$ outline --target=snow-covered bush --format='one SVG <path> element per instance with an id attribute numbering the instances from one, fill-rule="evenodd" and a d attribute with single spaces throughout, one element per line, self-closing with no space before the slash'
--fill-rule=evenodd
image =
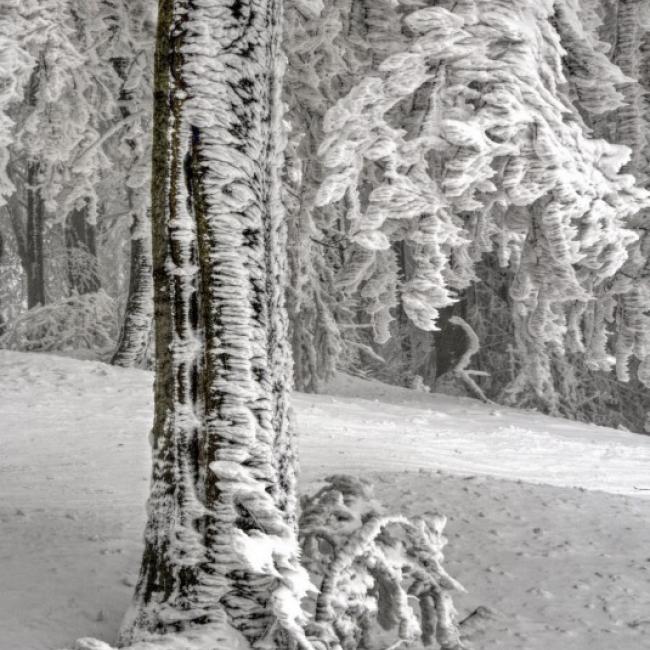
<path id="1" fill-rule="evenodd" d="M 451 595 L 455 591 L 464 591 L 463 587 L 444 571 L 442 550 L 447 542 L 442 533 L 447 519 L 437 514 L 425 519 L 386 515 L 373 495 L 372 486 L 366 480 L 344 475 L 334 475 L 325 479 L 326 485 L 315 493 L 301 498 L 302 512 L 299 524 L 304 567 L 308 570 L 315 596 L 303 611 L 289 588 L 289 582 L 298 579 L 309 592 L 310 585 L 286 563 L 287 540 L 283 534 L 238 535 L 233 541 L 235 552 L 246 558 L 252 571 L 269 570 L 276 575 L 272 597 L 285 634 L 286 648 L 306 650 L 361 650 L 375 646 L 374 642 L 385 644 L 389 636 L 395 637 L 392 648 L 420 639 L 426 645 L 448 650 L 462 650 L 467 647 L 462 642 Z M 223 619 L 166 635 L 147 634 L 124 650 L 250 650 L 250 644 Z M 111 645 L 87 637 L 77 641 L 71 650 L 114 650 Z M 279 525 L 289 536 L 293 534 L 283 523 Z M 277 647 L 260 643 L 257 647 Z"/>
<path id="2" fill-rule="evenodd" d="M 21 351 L 60 352 L 90 351 L 93 355 L 102 358 L 111 352 L 115 344 L 118 329 L 115 302 L 103 290 L 94 293 L 72 296 L 50 304 L 29 310 L 18 317 L 11 323 L 7 331 L 0 339 L 0 347 Z"/>
<path id="3" fill-rule="evenodd" d="M 463 648 L 451 595 L 453 591 L 464 591 L 463 587 L 444 571 L 442 550 L 446 543 L 442 533 L 446 522 L 443 516 L 409 519 L 400 515 L 386 515 L 373 497 L 371 485 L 362 479 L 341 475 L 327 477 L 325 486 L 313 496 L 303 497 L 300 533 L 305 565 L 319 588 L 314 605 L 313 619 L 307 627 L 308 637 L 321 641 L 332 650 L 353 650 L 372 647 L 372 639 L 390 632 L 401 642 L 408 643 L 420 638 L 426 646 L 436 641 L 440 648 L 451 650 Z"/>

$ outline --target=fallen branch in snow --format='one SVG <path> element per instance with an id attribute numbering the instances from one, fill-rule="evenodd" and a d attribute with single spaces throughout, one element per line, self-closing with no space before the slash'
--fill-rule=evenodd
<path id="1" fill-rule="evenodd" d="M 479 606 L 459 623 L 463 638 L 470 637 L 473 635 L 480 633 L 487 628 L 491 621 L 499 618 L 499 614 L 491 609 L 484 606 Z"/>
<path id="2" fill-rule="evenodd" d="M 456 325 L 462 328 L 468 337 L 468 347 L 456 366 L 452 369 L 452 373 L 458 375 L 482 401 L 489 404 L 496 405 L 496 403 L 489 399 L 471 376 L 489 376 L 489 373 L 482 371 L 468 369 L 471 359 L 480 350 L 480 345 L 478 337 L 470 325 L 464 319 L 459 316 L 454 316 L 449 319 L 449 323 Z"/>

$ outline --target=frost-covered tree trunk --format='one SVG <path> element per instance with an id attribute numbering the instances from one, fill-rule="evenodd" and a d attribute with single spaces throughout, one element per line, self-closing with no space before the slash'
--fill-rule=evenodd
<path id="1" fill-rule="evenodd" d="M 111 362 L 115 365 L 126 367 L 140 367 L 144 365 L 150 340 L 153 314 L 153 281 L 151 252 L 150 219 L 146 211 L 139 209 L 133 209 L 132 214 L 130 261 L 129 290 L 119 342 Z M 137 204 L 132 199 L 133 190 L 129 190 L 129 200 L 132 205 Z"/>
<path id="2" fill-rule="evenodd" d="M 118 345 L 112 359 L 112 364 L 124 367 L 140 367 L 146 364 L 151 340 L 153 317 L 153 293 L 151 225 L 146 165 L 150 156 L 150 141 L 142 133 L 139 138 L 129 132 L 122 140 L 128 153 L 127 197 L 131 218 L 130 261 L 129 290 Z M 113 65 L 122 81 L 119 96 L 120 113 L 124 119 L 132 118 L 150 99 L 148 89 L 151 83 L 150 57 L 143 51 L 138 51 L 131 59 L 121 56 L 113 58 Z M 137 49 L 140 40 L 149 35 L 141 17 L 146 9 L 146 2 L 130 5 L 131 12 L 121 3 L 109 3 L 111 17 L 116 31 L 120 29 L 130 35 L 129 46 Z M 143 121 L 148 124 L 148 115 Z"/>
<path id="3" fill-rule="evenodd" d="M 27 289 L 28 309 L 45 303 L 44 238 L 44 203 L 41 191 L 41 172 L 39 160 L 27 160 L 25 179 L 25 208 L 26 212 L 25 231 L 25 238 L 26 242 L 24 259 L 27 283 Z M 30 108 L 36 106 L 39 87 L 39 71 L 43 62 L 38 62 L 35 67 L 30 77 L 25 96 L 25 102 Z"/>
<path id="4" fill-rule="evenodd" d="M 28 308 L 46 304 L 45 289 L 44 242 L 44 205 L 39 187 L 40 179 L 40 171 L 38 162 L 32 161 L 27 163 L 26 216 L 26 227 L 25 268 L 27 280 L 27 288 Z"/>
<path id="5" fill-rule="evenodd" d="M 188 0 L 160 0 L 154 80 L 154 126 L 152 204 L 156 362 L 153 473 L 143 560 L 133 606 L 123 626 L 122 643 L 129 643 L 151 632 L 183 630 L 195 625 L 232 626 L 252 643 L 264 639 L 274 648 L 279 632 L 295 625 L 301 608 L 294 578 L 301 575 L 294 524 L 294 455 L 288 420 L 289 361 L 284 304 L 285 238 L 279 176 L 283 153 L 279 94 L 283 61 L 279 48 L 281 8 L 279 0 L 207 0 L 199 4 Z"/>
<path id="6" fill-rule="evenodd" d="M 16 190 L 8 199 L 4 208 L 12 229 L 17 252 L 24 277 L 28 309 L 45 303 L 45 277 L 43 259 L 43 230 L 42 209 L 34 214 L 36 208 L 43 204 L 34 200 L 33 194 L 26 189 L 27 181 L 25 174 L 19 172 L 16 165 L 12 164 L 8 172 L 11 181 Z"/>

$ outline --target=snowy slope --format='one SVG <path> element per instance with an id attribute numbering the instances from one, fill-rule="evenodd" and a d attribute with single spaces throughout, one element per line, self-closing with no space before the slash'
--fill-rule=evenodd
<path id="1" fill-rule="evenodd" d="M 650 647 L 650 493 L 636 488 L 650 488 L 650 438 L 551 418 L 527 412 L 485 406 L 473 400 L 429 395 L 341 376 L 330 387 L 329 395 L 296 395 L 294 402 L 300 441 L 303 486 L 308 486 L 330 472 L 368 473 L 388 507 L 414 513 L 436 510 L 449 514 L 449 569 L 470 591 L 457 603 L 462 615 L 483 604 L 495 613 L 476 634 L 476 647 L 506 650 L 548 648 L 584 650 L 642 650 Z M 137 575 L 149 472 L 147 438 L 151 417 L 151 374 L 59 357 L 0 351 L 0 650 L 41 650 L 65 646 L 81 635 L 113 640 Z"/>
<path id="2" fill-rule="evenodd" d="M 345 471 L 441 469 L 453 473 L 472 473 L 560 486 L 576 487 L 639 496 L 639 488 L 650 487 L 650 437 L 548 417 L 534 412 L 488 406 L 474 399 L 432 395 L 340 375 L 330 387 L 330 396 L 297 395 L 294 400 L 300 436 L 300 447 L 305 473 L 310 476 L 320 468 L 329 472 L 333 466 Z"/>

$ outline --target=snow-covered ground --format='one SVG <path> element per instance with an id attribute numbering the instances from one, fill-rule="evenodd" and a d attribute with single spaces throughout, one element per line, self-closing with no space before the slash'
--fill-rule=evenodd
<path id="1" fill-rule="evenodd" d="M 449 515 L 447 559 L 450 572 L 464 583 L 469 593 L 455 600 L 462 617 L 482 605 L 493 612 L 474 633 L 476 648 L 507 650 L 643 650 L 650 647 L 650 490 L 650 437 L 579 424 L 527 412 L 487 406 L 473 400 L 426 394 L 340 376 L 325 395 L 296 395 L 294 400 L 302 464 L 302 488 L 309 489 L 323 476 L 337 471 L 364 474 L 375 482 L 377 494 L 391 509 L 411 514 L 439 511 Z M 113 640 L 137 576 L 149 473 L 147 435 L 151 419 L 151 374 L 59 357 L 1 351 L 0 364 L 0 650 L 48 650 L 68 645 L 81 635 Z"/>

